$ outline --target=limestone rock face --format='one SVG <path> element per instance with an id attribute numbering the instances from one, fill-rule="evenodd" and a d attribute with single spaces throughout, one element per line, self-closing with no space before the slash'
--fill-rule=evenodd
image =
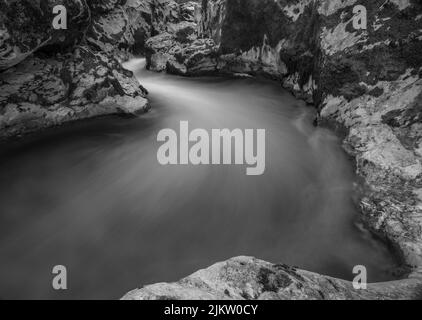
<path id="1" fill-rule="evenodd" d="M 166 32 L 178 33 L 180 29 L 185 29 L 184 25 L 189 23 L 195 27 L 200 17 L 199 5 L 197 1 L 151 0 L 128 0 L 124 1 L 110 1 L 104 3 L 96 2 L 90 5 L 93 9 L 93 16 L 87 39 L 91 45 L 103 51 L 120 55 L 122 60 L 126 59 L 128 53 L 142 54 L 144 55 L 148 53 L 145 43 L 147 39 Z M 182 31 L 178 34 L 183 36 Z"/>
<path id="2" fill-rule="evenodd" d="M 122 60 L 126 59 L 128 52 L 143 53 L 143 44 L 146 38 L 152 37 L 153 29 L 151 22 L 152 18 L 152 14 L 153 0 L 139 0 L 117 1 L 111 0 L 107 2 L 95 2 L 89 5 L 93 8 L 92 22 L 87 33 L 87 40 L 90 45 L 99 50 L 120 55 Z"/>
<path id="3" fill-rule="evenodd" d="M 165 32 L 149 39 L 146 44 L 148 51 L 148 62 L 147 66 L 150 70 L 157 71 L 166 71 L 170 73 L 184 75 L 196 75 L 214 73 L 218 72 L 217 68 L 216 49 L 215 44 L 212 39 L 197 39 L 194 33 L 191 25 L 178 24 L 175 28 L 177 33 L 171 33 Z M 179 42 L 179 35 L 181 34 L 189 39 L 189 43 Z"/>
<path id="4" fill-rule="evenodd" d="M 419 150 L 422 139 L 422 98 L 422 19 L 422 4 L 418 1 L 391 1 L 380 7 L 369 1 L 365 3 L 368 13 L 368 29 L 356 31 L 352 26 L 352 18 L 351 9 L 357 1 L 350 1 L 336 7 L 324 2 L 318 9 L 322 16 L 323 27 L 320 37 L 322 64 L 315 77 L 317 85 L 314 97 L 320 108 L 320 121 L 330 123 L 346 129 L 345 147 L 356 160 L 358 174 L 364 178 L 363 197 L 360 203 L 365 219 L 370 227 L 397 247 L 408 265 L 415 267 L 422 265 L 422 200 L 420 193 L 422 182 L 422 158 Z"/>
<path id="5" fill-rule="evenodd" d="M 118 0 L 90 0 L 88 4 L 94 13 L 100 14 L 105 13 L 107 13 L 111 11 L 122 1 Z"/>
<path id="6" fill-rule="evenodd" d="M 422 291 L 422 276 L 417 272 L 407 279 L 399 281 L 369 285 L 366 290 L 355 290 L 350 282 L 316 274 L 283 265 L 276 265 L 249 257 L 237 257 L 224 262 L 218 263 L 204 270 L 199 271 L 188 277 L 176 283 L 162 283 L 148 286 L 128 293 L 122 299 L 127 300 L 237 300 L 352 300 L 369 299 L 373 300 L 404 299 L 420 299 Z"/>
<path id="7" fill-rule="evenodd" d="M 188 75 L 197 75 L 207 73 L 211 73 L 216 71 L 216 62 L 213 58 L 216 52 L 216 47 L 214 41 L 208 38 L 202 39 L 198 38 L 198 33 L 199 23 L 201 16 L 201 7 L 199 3 L 195 1 L 181 1 L 179 4 L 172 0 L 166 2 L 168 10 L 161 10 L 163 15 L 159 20 L 165 24 L 156 28 L 158 34 L 148 39 L 145 44 L 147 60 L 147 67 L 151 70 L 160 72 L 165 71 L 175 74 Z"/>
<path id="8" fill-rule="evenodd" d="M 56 1 L 8 1 L 0 0 L 0 71 L 0 103 L 0 138 L 12 137 L 70 121 L 107 114 L 126 113 L 134 114 L 148 110 L 147 92 L 139 84 L 132 73 L 122 68 L 119 61 L 115 57 L 119 51 L 133 45 L 134 25 L 142 23 L 144 17 L 140 11 L 132 20 L 131 10 L 144 1 L 90 1 L 88 7 L 86 1 L 78 0 Z M 53 16 L 53 6 L 62 4 L 67 8 L 68 30 L 55 30 L 52 26 Z"/>
<path id="9" fill-rule="evenodd" d="M 10 137 L 75 120 L 108 114 L 119 113 L 134 114 L 147 111 L 148 105 L 145 92 L 130 71 L 124 70 L 119 62 L 102 52 L 92 52 L 89 48 L 82 46 L 76 48 L 73 52 L 65 56 L 46 59 L 32 57 L 0 74 L 0 132 L 2 137 Z"/>
<path id="10" fill-rule="evenodd" d="M 174 40 L 165 47 L 161 47 L 158 52 L 154 46 L 150 46 L 151 51 L 161 57 L 165 56 L 168 61 L 176 60 L 181 67 L 179 69 L 169 68 L 171 72 L 193 75 L 212 72 L 217 73 L 246 73 L 254 75 L 262 75 L 285 82 L 286 86 L 291 84 L 295 87 L 301 86 L 295 91 L 307 100 L 312 101 L 314 80 L 311 76 L 315 62 L 318 61 L 318 39 L 317 35 L 319 28 L 318 21 L 317 2 L 305 1 L 300 2 L 301 18 L 291 19 L 291 13 L 297 8 L 289 8 L 283 1 L 261 0 L 208 0 L 202 2 L 201 18 L 197 26 L 196 37 L 190 37 L 191 42 L 183 42 Z M 200 58 L 190 56 L 198 47 L 198 43 L 207 50 L 201 51 Z M 152 60 L 157 56 L 151 54 Z M 148 41 L 154 42 L 154 38 Z M 180 72 L 181 68 L 186 71 Z"/>

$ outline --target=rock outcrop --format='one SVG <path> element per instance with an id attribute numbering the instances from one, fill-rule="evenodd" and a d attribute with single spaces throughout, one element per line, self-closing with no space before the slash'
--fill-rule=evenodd
<path id="1" fill-rule="evenodd" d="M 69 121 L 109 114 L 135 114 L 146 111 L 148 107 L 148 102 L 146 98 L 147 91 L 141 87 L 131 72 L 123 69 L 118 61 L 103 52 L 93 52 L 88 46 L 80 46 L 67 55 L 41 59 L 37 57 L 32 57 L 0 74 L 0 137 L 11 137 L 64 123 Z"/>
<path id="2" fill-rule="evenodd" d="M 69 121 L 108 114 L 121 113 L 134 114 L 148 110 L 147 92 L 134 77 L 132 73 L 122 68 L 119 61 L 115 57 L 120 49 L 133 45 L 134 41 L 129 35 L 133 31 L 128 27 L 135 23 L 126 15 L 103 30 L 99 26 L 100 17 L 105 16 L 114 10 L 122 11 L 122 1 L 90 1 L 88 6 L 86 1 L 77 0 L 57 1 L 10 1 L 0 0 L 0 138 L 7 138 L 23 134 Z M 52 26 L 54 6 L 63 4 L 67 10 L 68 29 L 55 30 Z M 119 32 L 123 28 L 128 35 Z M 130 11 L 132 7 L 128 5 L 126 9 Z"/>
<path id="3" fill-rule="evenodd" d="M 201 7 L 196 1 L 187 1 L 178 6 L 177 14 L 173 15 L 171 19 L 167 19 L 166 27 L 162 28 L 162 32 L 148 39 L 145 45 L 146 49 L 147 64 L 147 68 L 154 71 L 166 71 L 170 73 L 184 75 L 197 75 L 215 72 L 216 70 L 214 61 L 209 61 L 210 56 L 216 55 L 216 47 L 214 41 L 209 38 L 202 38 L 198 37 L 198 30 L 201 19 Z"/>
<path id="4" fill-rule="evenodd" d="M 344 138 L 344 149 L 356 159 L 356 172 L 363 179 L 360 186 L 362 217 L 367 226 L 390 243 L 403 258 L 403 263 L 414 269 L 422 267 L 422 29 L 422 2 L 415 0 L 390 0 L 378 2 L 369 0 L 204 0 L 202 4 L 202 16 L 195 29 L 185 41 L 177 40 L 174 34 L 164 33 L 148 40 L 147 46 L 151 53 L 148 57 L 151 69 L 184 75 L 200 75 L 205 73 L 224 74 L 246 73 L 251 75 L 268 77 L 278 81 L 299 97 L 315 105 L 319 111 L 318 122 L 337 130 Z M 175 284 L 157 284 L 129 294 L 126 298 L 188 297 L 215 298 L 240 298 L 242 283 L 251 285 L 254 298 L 366 298 L 372 299 L 420 297 L 420 278 L 416 278 L 416 289 L 405 292 L 410 280 L 374 285 L 364 294 L 355 293 L 347 282 L 315 276 L 318 284 L 308 278 L 301 283 L 302 289 L 296 289 L 297 281 L 292 281 L 294 290 L 290 285 L 271 294 L 265 294 L 257 283 L 259 266 L 269 264 L 249 258 L 241 263 L 236 259 L 211 267 Z M 355 17 L 354 7 L 362 4 L 367 11 L 367 29 L 356 29 L 353 25 Z M 319 289 L 323 294 L 314 294 L 310 287 Z M 336 289 L 326 286 L 328 280 Z M 226 285 L 228 293 L 222 290 Z"/>
<path id="5" fill-rule="evenodd" d="M 403 280 L 369 285 L 366 289 L 354 289 L 353 284 L 349 282 L 301 270 L 284 265 L 276 265 L 249 257 L 238 257 L 214 265 L 204 270 L 199 271 L 188 277 L 176 283 L 164 283 L 147 286 L 142 289 L 130 292 L 124 296 L 122 300 L 353 300 L 368 299 L 372 300 L 422 299 L 422 273 L 416 272 L 407 279 Z"/>
<path id="6" fill-rule="evenodd" d="M 422 155 L 420 151 L 422 140 L 422 54 L 422 4 L 418 1 L 388 1 L 382 6 L 371 2 L 365 3 L 368 11 L 368 30 L 354 31 L 351 27 L 350 7 L 346 6 L 335 11 L 327 6 L 323 7 L 324 27 L 321 36 L 322 63 L 315 93 L 320 110 L 320 122 L 327 122 L 346 129 L 345 147 L 356 160 L 357 173 L 364 178 L 365 184 L 360 204 L 366 224 L 394 245 L 403 256 L 405 262 L 412 267 L 422 266 L 422 199 L 421 195 L 422 177 Z M 357 1 L 349 1 L 352 6 Z"/>

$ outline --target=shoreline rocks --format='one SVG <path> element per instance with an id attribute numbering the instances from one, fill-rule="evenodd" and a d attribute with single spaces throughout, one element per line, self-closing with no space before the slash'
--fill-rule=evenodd
<path id="1" fill-rule="evenodd" d="M 146 112 L 149 107 L 146 90 L 141 87 L 130 71 L 123 69 L 118 61 L 101 52 L 92 52 L 87 46 L 76 47 L 75 51 L 65 56 L 43 59 L 32 57 L 0 74 L 0 106 L 0 138 L 7 138 L 13 137 L 71 121 L 109 114 L 134 114 Z"/>
<path id="2" fill-rule="evenodd" d="M 411 275 L 408 279 L 384 283 L 370 284 L 366 290 L 355 290 L 351 282 L 317 274 L 280 264 L 273 264 L 250 257 L 237 257 L 214 265 L 206 269 L 198 271 L 190 276 L 175 283 L 162 283 L 146 286 L 144 288 L 127 293 L 121 300 L 379 300 L 422 299 L 422 275 L 419 271 Z"/>

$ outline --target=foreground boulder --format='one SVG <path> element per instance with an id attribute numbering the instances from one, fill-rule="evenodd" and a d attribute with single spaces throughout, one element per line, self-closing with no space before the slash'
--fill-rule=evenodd
<path id="1" fill-rule="evenodd" d="M 369 285 L 367 289 L 361 290 L 355 290 L 350 282 L 316 274 L 311 272 L 301 270 L 284 265 L 276 265 L 249 257 L 238 257 L 214 265 L 204 270 L 199 271 L 188 277 L 176 283 L 164 283 L 152 285 L 131 292 L 124 296 L 122 300 L 352 300 L 369 299 L 373 300 L 402 299 L 420 299 L 422 295 L 422 274 L 416 272 L 407 279 L 403 280 Z"/>

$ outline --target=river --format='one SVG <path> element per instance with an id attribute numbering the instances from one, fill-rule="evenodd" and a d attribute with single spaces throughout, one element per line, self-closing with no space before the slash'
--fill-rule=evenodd
<path id="1" fill-rule="evenodd" d="M 48 299 L 80 299 L 119 298 L 129 290 L 151 283 L 177 280 L 211 264 L 236 256 L 247 255 L 273 262 L 284 263 L 320 273 L 351 280 L 354 265 L 366 265 L 370 282 L 393 279 L 391 272 L 398 264 L 383 243 L 372 237 L 359 223 L 359 213 L 352 201 L 354 177 L 352 163 L 343 151 L 339 140 L 331 131 L 311 125 L 315 116 L 313 108 L 296 99 L 274 83 L 256 79 L 186 78 L 154 73 L 144 70 L 144 59 L 135 59 L 126 64 L 149 91 L 152 110 L 147 114 L 131 118 L 111 116 L 69 124 L 0 145 L 0 298 Z M 161 166 L 157 160 L 157 134 L 162 128 L 178 129 L 180 121 L 188 121 L 191 128 L 216 129 L 266 129 L 266 172 L 260 176 L 246 176 L 244 166 Z M 63 265 L 67 267 L 68 291 L 52 290 L 52 270 L 55 265 Z"/>

